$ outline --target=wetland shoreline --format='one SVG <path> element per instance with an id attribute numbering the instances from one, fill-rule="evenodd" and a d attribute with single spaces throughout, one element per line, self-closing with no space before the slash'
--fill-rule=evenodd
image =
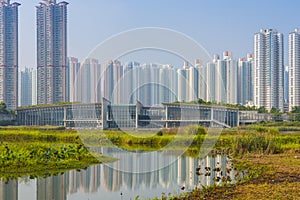
<path id="1" fill-rule="evenodd" d="M 78 132 L 74 130 L 65 130 L 60 127 L 0 127 L 0 163 L 0 177 L 5 180 L 14 179 L 24 176 L 39 177 L 45 177 L 73 169 L 84 169 L 88 166 L 105 162 L 112 162 L 116 160 L 101 154 L 94 154 L 89 152 L 86 147 L 117 147 L 132 151 L 179 150 L 186 147 L 186 155 L 190 157 L 199 157 L 200 147 L 206 142 L 215 141 L 214 153 L 223 152 L 230 153 L 233 158 L 233 162 L 237 169 L 247 171 L 247 178 L 234 185 L 212 186 L 191 191 L 176 196 L 163 196 L 157 199 L 246 199 L 254 198 L 265 199 L 273 198 L 278 199 L 292 199 L 299 193 L 300 175 L 299 169 L 300 165 L 300 129 L 297 123 L 284 124 L 280 123 L 276 124 L 272 123 L 224 129 L 220 135 L 208 134 L 206 128 L 195 126 L 190 126 L 177 136 L 179 130 L 162 130 L 155 133 L 138 133 L 127 134 L 121 131 L 110 131 L 88 130 Z"/>

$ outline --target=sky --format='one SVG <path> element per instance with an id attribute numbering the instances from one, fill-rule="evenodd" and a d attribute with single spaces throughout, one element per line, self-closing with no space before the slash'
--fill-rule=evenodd
<path id="1" fill-rule="evenodd" d="M 288 45 L 288 34 L 298 27 L 300 28 L 300 1 L 296 0 L 250 0 L 252 1 L 243 0 L 159 0 L 65 0 L 69 2 L 68 9 L 68 56 L 76 57 L 80 60 L 84 59 L 97 45 L 113 35 L 132 29 L 146 27 L 157 27 L 166 28 L 181 32 L 192 38 L 204 47 L 211 56 L 216 53 L 220 54 L 224 51 L 231 51 L 234 58 L 246 57 L 246 54 L 253 51 L 253 41 L 254 33 L 258 32 L 262 28 L 273 28 L 284 34 L 285 50 L 285 64 L 288 63 L 287 57 Z M 19 8 L 19 64 L 20 68 L 29 67 L 36 67 L 36 28 L 35 7 L 41 0 L 21 0 L 17 1 L 22 4 Z M 160 62 L 169 62 L 163 60 Z"/>

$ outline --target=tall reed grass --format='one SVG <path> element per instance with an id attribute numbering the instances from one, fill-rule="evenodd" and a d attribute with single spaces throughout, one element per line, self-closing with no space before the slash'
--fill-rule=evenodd
<path id="1" fill-rule="evenodd" d="M 242 156 L 249 153 L 269 154 L 273 154 L 282 152 L 284 150 L 281 148 L 281 144 L 280 141 L 277 136 L 271 133 L 267 132 L 262 133 L 260 132 L 254 132 L 256 133 L 246 134 L 240 135 L 234 138 L 233 147 L 232 146 L 234 156 Z"/>

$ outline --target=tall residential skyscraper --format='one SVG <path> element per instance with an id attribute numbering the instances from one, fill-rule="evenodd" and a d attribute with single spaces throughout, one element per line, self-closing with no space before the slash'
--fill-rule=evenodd
<path id="1" fill-rule="evenodd" d="M 189 101 L 193 101 L 197 100 L 199 96 L 198 97 L 199 85 L 199 75 L 197 68 L 196 68 L 192 66 L 187 70 L 188 78 L 188 84 L 187 88 L 188 92 L 187 100 Z"/>
<path id="2" fill-rule="evenodd" d="M 253 102 L 253 54 L 248 54 L 247 57 L 247 59 L 243 58 L 240 59 L 238 65 L 238 103 L 245 105 L 248 103 Z"/>
<path id="3" fill-rule="evenodd" d="M 74 58 L 73 57 L 71 61 L 72 69 L 72 74 L 77 73 L 75 75 L 71 75 L 71 79 L 73 83 L 70 87 L 74 88 L 70 90 L 72 90 L 76 94 L 74 100 L 82 103 L 94 103 L 101 102 L 101 83 L 100 79 L 101 73 L 101 67 L 98 60 L 96 59 L 90 58 L 86 58 L 80 65 L 80 70 L 78 67 L 78 60 Z M 78 73 L 75 72 L 78 70 Z"/>
<path id="4" fill-rule="evenodd" d="M 35 68 L 31 70 L 32 84 L 32 105 L 37 105 L 37 69 Z"/>
<path id="5" fill-rule="evenodd" d="M 178 101 L 183 102 L 188 100 L 188 69 L 188 65 L 185 61 L 183 68 L 177 70 L 178 78 Z"/>
<path id="6" fill-rule="evenodd" d="M 219 60 L 215 60 L 216 64 L 215 82 L 211 82 L 211 84 L 216 84 L 215 93 L 216 102 L 220 102 L 225 103 L 227 102 L 227 94 L 226 90 L 227 86 L 227 68 L 226 61 L 225 61 L 221 59 L 217 59 Z"/>
<path id="7" fill-rule="evenodd" d="M 300 71 L 300 29 L 296 29 L 295 31 L 289 34 L 289 108 L 290 112 L 295 106 L 300 106 L 300 77 L 299 79 Z"/>
<path id="8" fill-rule="evenodd" d="M 67 49 L 67 7 L 68 3 L 63 1 L 57 4 L 56 0 L 44 0 L 36 7 L 37 29 L 37 58 L 38 100 L 38 104 L 51 104 L 66 101 L 67 94 L 66 85 Z"/>
<path id="9" fill-rule="evenodd" d="M 19 3 L 10 3 L 10 0 L 0 0 L 0 102 L 5 102 L 7 106 L 7 109 L 12 110 L 16 109 L 17 105 L 18 97 L 18 89 L 17 91 L 18 83 L 18 9 Z"/>
<path id="10" fill-rule="evenodd" d="M 123 66 L 120 61 L 115 61 L 114 63 L 113 74 L 114 86 L 112 96 L 113 99 L 111 100 L 116 104 L 120 104 L 123 99 L 124 90 L 123 87 L 126 83 L 123 80 Z"/>
<path id="11" fill-rule="evenodd" d="M 125 64 L 124 69 L 123 78 L 123 82 L 127 84 L 124 84 L 123 87 L 123 99 L 122 103 L 127 104 L 134 104 L 135 102 L 138 98 L 138 91 L 136 91 L 136 90 L 138 86 L 137 80 L 138 74 L 137 76 L 138 69 L 140 65 L 138 62 L 129 62 Z"/>
<path id="12" fill-rule="evenodd" d="M 32 105 L 32 69 L 26 68 L 25 69 L 19 72 L 19 91 L 18 89 L 19 95 L 19 100 L 18 105 L 21 106 L 27 106 Z"/>
<path id="13" fill-rule="evenodd" d="M 208 86 L 207 81 L 207 71 L 208 73 L 207 67 L 202 65 L 202 61 L 199 59 L 198 58 L 195 62 L 195 66 L 198 72 L 198 98 L 207 101 L 208 88 L 206 87 Z"/>
<path id="14" fill-rule="evenodd" d="M 221 65 L 225 64 L 226 68 L 226 83 L 225 81 L 226 88 L 225 86 L 226 94 L 226 98 L 227 96 L 226 102 L 230 104 L 235 104 L 239 103 L 237 101 L 238 92 L 237 94 L 237 84 L 238 72 L 237 61 L 232 58 L 232 53 L 227 51 L 223 53 L 223 61 L 220 62 L 222 63 Z"/>
<path id="15" fill-rule="evenodd" d="M 287 66 L 285 66 L 284 71 L 284 104 L 287 105 L 289 101 L 289 67 Z"/>
<path id="16" fill-rule="evenodd" d="M 178 82 L 177 74 L 176 70 L 170 65 L 166 64 L 167 65 L 163 65 L 159 66 L 159 85 L 158 83 L 159 89 L 159 95 L 158 93 L 159 98 L 158 103 L 162 103 L 167 102 L 167 103 L 171 102 L 175 102 L 177 99 L 177 80 Z"/>
<path id="17" fill-rule="evenodd" d="M 215 55 L 212 63 L 208 63 L 207 68 L 208 71 L 209 69 L 208 76 L 208 87 L 208 91 L 210 94 L 208 95 L 209 99 L 209 100 L 219 102 L 232 104 L 236 104 L 237 102 L 237 64 L 236 60 L 233 59 L 231 54 L 231 52 L 227 52 L 227 51 L 223 53 L 223 59 L 220 59 L 218 55 Z"/>
<path id="18" fill-rule="evenodd" d="M 146 63 L 141 65 L 136 62 L 129 62 L 124 65 L 124 67 L 120 64 L 114 64 L 114 87 L 113 96 L 114 94 L 113 102 L 119 103 L 116 98 L 120 95 L 119 102 L 122 104 L 135 103 L 137 99 L 143 104 L 149 106 L 157 105 L 162 103 L 166 103 L 173 102 L 177 100 L 177 83 L 178 77 L 176 71 L 172 66 L 168 65 L 152 64 L 154 63 L 146 64 Z M 123 74 L 121 77 L 121 69 L 123 69 Z M 106 80 L 109 80 L 109 77 L 106 77 Z"/>
<path id="19" fill-rule="evenodd" d="M 215 54 L 212 62 L 208 62 L 199 73 L 199 75 L 203 78 L 200 78 L 201 83 L 202 87 L 199 88 L 201 93 L 200 98 L 206 101 L 210 101 L 217 102 L 217 96 L 217 91 L 220 91 L 221 82 L 219 77 L 218 79 L 218 75 L 217 62 L 219 60 L 219 56 Z"/>
<path id="20" fill-rule="evenodd" d="M 260 107 L 264 106 L 269 111 L 273 108 L 279 109 L 283 112 L 283 99 L 284 101 L 283 93 L 284 95 L 283 86 L 284 70 L 283 55 L 283 34 L 279 33 L 273 29 L 268 29 L 262 30 L 254 35 L 254 103 L 256 107 Z"/>
<path id="21" fill-rule="evenodd" d="M 79 73 L 80 69 L 80 63 L 79 63 L 77 58 L 73 57 L 69 57 L 68 59 L 68 63 L 67 72 L 68 72 L 67 79 L 67 89 L 69 98 L 68 101 L 71 102 L 75 102 L 78 100 L 77 98 L 79 90 L 77 82 L 79 81 L 77 77 Z"/>
<path id="22" fill-rule="evenodd" d="M 103 68 L 103 80 L 104 84 L 103 89 L 103 97 L 111 101 L 112 100 L 114 85 L 114 79 L 113 81 L 114 75 L 113 77 L 114 71 L 114 63 L 111 59 L 110 61 L 105 62 Z"/>
<path id="23" fill-rule="evenodd" d="M 90 80 L 88 80 L 90 83 L 90 93 L 91 91 L 90 98 L 90 103 L 96 103 L 101 102 L 102 95 L 101 94 L 101 79 L 100 81 L 101 73 L 101 65 L 100 65 L 98 60 L 96 59 L 88 58 L 90 59 L 86 59 L 82 65 L 84 65 L 90 69 Z"/>
<path id="24" fill-rule="evenodd" d="M 138 72 L 138 84 L 136 88 L 135 89 L 135 93 L 138 93 L 138 100 L 145 105 L 150 106 L 158 104 L 159 94 L 158 80 L 159 76 L 159 69 L 157 64 L 149 63 L 151 64 L 144 64 L 139 67 Z"/>

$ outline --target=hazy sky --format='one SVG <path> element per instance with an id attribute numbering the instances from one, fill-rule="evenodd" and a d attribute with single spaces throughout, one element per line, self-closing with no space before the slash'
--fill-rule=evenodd
<path id="1" fill-rule="evenodd" d="M 148 27 L 160 27 L 172 29 L 183 33 L 193 38 L 199 43 L 211 54 L 217 53 L 220 54 L 226 50 L 232 51 L 234 58 L 243 57 L 249 52 L 253 52 L 253 34 L 263 28 L 274 28 L 284 34 L 285 46 L 285 51 L 287 52 L 287 45 L 288 33 L 292 32 L 296 27 L 300 27 L 300 0 L 225 0 L 190 0 L 186 1 L 182 0 L 69 0 L 68 13 L 68 56 L 73 56 L 83 60 L 95 46 L 109 37 L 120 32 L 135 28 Z M 41 1 L 35 0 L 19 0 L 18 2 L 22 4 L 19 8 L 19 67 L 36 67 L 36 31 L 35 6 Z M 287 63 L 287 57 L 284 62 Z"/>

